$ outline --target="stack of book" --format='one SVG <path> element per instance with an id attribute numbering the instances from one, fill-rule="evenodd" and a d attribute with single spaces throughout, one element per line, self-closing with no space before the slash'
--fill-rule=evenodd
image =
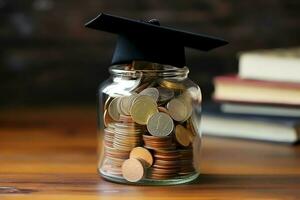
<path id="1" fill-rule="evenodd" d="M 247 52 L 240 54 L 239 59 L 239 70 L 238 75 L 227 75 L 216 77 L 214 81 L 215 89 L 213 98 L 216 103 L 203 106 L 203 116 L 201 124 L 203 133 L 209 135 L 231 137 L 269 141 L 280 142 L 293 143 L 297 142 L 300 136 L 300 48 L 294 48 L 292 49 L 282 49 Z"/>

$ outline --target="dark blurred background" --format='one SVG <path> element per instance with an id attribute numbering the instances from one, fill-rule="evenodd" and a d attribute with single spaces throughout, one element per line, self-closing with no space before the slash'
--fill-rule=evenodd
<path id="1" fill-rule="evenodd" d="M 300 0 L 266 0 L 260 1 L 246 0 L 240 1 L 230 0 L 226 1 L 216 0 L 167 0 L 163 1 L 153 0 L 140 1 L 136 0 L 87 0 L 83 1 L 75 0 L 0 0 L 0 106 L 56 105 L 61 104 L 96 104 L 96 91 L 99 84 L 109 76 L 107 68 L 110 64 L 111 58 L 115 43 L 116 36 L 84 28 L 83 24 L 101 12 L 105 12 L 132 18 L 147 20 L 154 18 L 159 19 L 162 24 L 200 33 L 209 34 L 224 38 L 231 43 L 227 46 L 207 53 L 194 50 L 186 49 L 187 63 L 192 72 L 189 76 L 202 87 L 205 98 L 209 98 L 212 91 L 212 77 L 219 74 L 237 72 L 237 53 L 241 51 L 265 48 L 300 46 Z"/>

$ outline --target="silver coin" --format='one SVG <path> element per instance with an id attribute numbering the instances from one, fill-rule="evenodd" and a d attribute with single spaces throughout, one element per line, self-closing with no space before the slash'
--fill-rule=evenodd
<path id="1" fill-rule="evenodd" d="M 146 95 L 151 97 L 156 101 L 157 101 L 159 97 L 159 93 L 158 89 L 157 89 L 153 87 L 150 87 L 145 89 L 138 94 L 142 95 Z"/>
<path id="2" fill-rule="evenodd" d="M 150 134 L 154 136 L 163 137 L 167 136 L 173 131 L 174 125 L 172 118 L 167 114 L 162 112 L 158 112 L 150 117 L 147 124 L 147 128 Z"/>
<path id="3" fill-rule="evenodd" d="M 188 110 L 189 109 L 188 106 L 186 104 L 186 102 L 181 100 L 177 98 L 173 99 L 167 104 L 167 106 L 168 112 L 173 119 L 180 122 L 185 120 L 186 118 L 187 120 Z"/>

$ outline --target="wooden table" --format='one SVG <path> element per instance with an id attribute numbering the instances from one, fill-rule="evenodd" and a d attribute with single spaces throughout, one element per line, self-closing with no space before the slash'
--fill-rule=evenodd
<path id="1" fill-rule="evenodd" d="M 103 180 L 97 175 L 96 168 L 97 157 L 96 152 L 96 116 L 94 108 L 74 108 L 22 109 L 2 109 L 0 113 L 0 200 L 65 199 L 137 199 L 242 199 L 300 199 L 300 146 L 292 146 L 237 140 L 210 138 L 204 138 L 202 156 L 202 175 L 194 184 L 161 187 L 141 186 L 130 186 L 111 183 Z"/>

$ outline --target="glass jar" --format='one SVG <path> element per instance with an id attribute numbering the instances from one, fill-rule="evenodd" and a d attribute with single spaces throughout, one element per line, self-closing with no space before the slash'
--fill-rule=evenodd
<path id="1" fill-rule="evenodd" d="M 98 95 L 99 97 L 98 118 L 99 130 L 99 161 L 98 170 L 101 176 L 110 181 L 127 184 L 156 185 L 169 185 L 185 183 L 189 182 L 197 178 L 200 172 L 200 158 L 201 134 L 199 130 L 199 126 L 201 113 L 201 91 L 199 87 L 188 78 L 189 69 L 187 67 L 179 68 L 173 66 L 137 61 L 130 64 L 110 66 L 111 77 L 100 86 Z"/>

